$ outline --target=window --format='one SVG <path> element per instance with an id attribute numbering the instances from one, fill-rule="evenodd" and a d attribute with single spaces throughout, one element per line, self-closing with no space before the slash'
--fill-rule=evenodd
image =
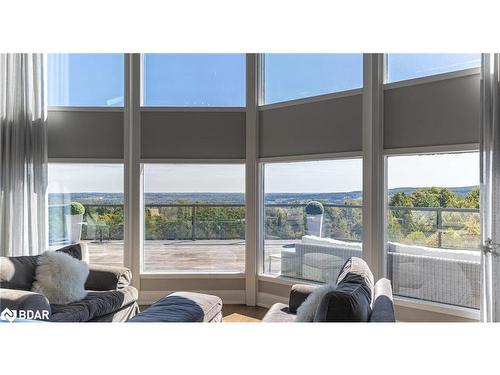
<path id="1" fill-rule="evenodd" d="M 124 54 L 92 54 L 87 53 L 83 54 L 48 54 L 48 106 L 71 106 L 84 107 L 88 106 L 103 107 L 119 107 L 124 105 Z"/>
<path id="2" fill-rule="evenodd" d="M 387 247 L 388 277 L 392 280 L 394 293 L 401 296 L 479 309 L 480 291 L 480 250 L 479 179 L 479 153 L 473 152 L 445 154 L 396 156 L 388 157 L 388 243 Z"/>
<path id="3" fill-rule="evenodd" d="M 245 166 L 240 164 L 145 164 L 144 169 L 145 240 L 142 270 L 147 273 L 243 273 L 245 269 L 245 181 Z"/>
<path id="4" fill-rule="evenodd" d="M 245 54 L 144 54 L 144 60 L 143 105 L 148 106 L 211 107 L 245 107 L 245 101 L 246 59 Z"/>
<path id="5" fill-rule="evenodd" d="M 270 104 L 331 93 L 360 88 L 363 84 L 363 54 L 266 54 L 264 60 L 264 104 Z"/>
<path id="6" fill-rule="evenodd" d="M 92 164 L 50 163 L 48 172 L 49 176 L 48 195 L 49 246 L 53 248 L 61 247 L 70 243 L 84 242 L 88 245 L 90 263 L 119 266 L 123 266 L 123 164 Z"/>
<path id="7" fill-rule="evenodd" d="M 481 61 L 481 54 L 387 54 L 387 81 L 388 83 L 429 76 L 472 68 L 480 67 Z"/>
<path id="8" fill-rule="evenodd" d="M 264 224 L 265 228 L 263 272 L 271 274 L 320 282 L 334 282 L 344 262 L 351 256 L 361 256 L 362 252 L 362 159 L 343 159 L 341 160 L 307 161 L 284 163 L 268 163 L 264 165 L 264 187 L 265 191 L 264 206 Z"/>

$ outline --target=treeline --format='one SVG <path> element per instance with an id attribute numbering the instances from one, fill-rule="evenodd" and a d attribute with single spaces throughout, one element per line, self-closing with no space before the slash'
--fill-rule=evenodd
<path id="1" fill-rule="evenodd" d="M 407 208 L 416 208 L 429 207 L 436 208 L 479 209 L 480 201 L 480 193 L 479 188 L 472 189 L 464 196 L 457 195 L 447 188 L 432 187 L 417 189 L 410 194 L 399 192 L 390 197 L 389 204 L 397 209 L 389 210 L 388 219 L 388 232 L 389 240 L 397 242 L 435 247 L 466 249 L 474 249 L 479 247 L 480 239 L 480 217 L 478 212 L 442 211 L 422 211 L 407 209 L 398 209 L 396 207 Z"/>
<path id="2" fill-rule="evenodd" d="M 388 238 L 392 241 L 438 247 L 475 248 L 479 246 L 479 214 L 474 212 L 443 212 L 438 220 L 436 211 L 419 211 L 410 209 L 423 207 L 440 208 L 459 208 L 478 209 L 480 201 L 478 188 L 472 189 L 465 195 L 459 195 L 446 188 L 432 187 L 417 189 L 410 193 L 398 192 L 389 197 L 389 205 L 395 208 L 388 211 Z M 195 212 L 191 206 L 172 207 L 156 206 L 148 206 L 145 210 L 145 239 L 150 240 L 228 239 L 245 239 L 245 207 L 196 207 Z M 307 233 L 306 214 L 303 206 L 295 207 L 265 207 L 264 227 L 266 239 L 299 239 Z M 85 206 L 84 225 L 82 229 L 82 238 L 92 240 L 96 239 L 123 240 L 123 207 L 107 207 Z M 363 236 L 362 209 L 358 207 L 331 207 L 324 205 L 323 236 L 332 238 L 355 241 L 361 241 Z M 58 210 L 49 211 L 50 238 L 53 242 L 65 237 L 64 214 Z M 344 205 L 359 205 L 360 201 L 345 201 Z"/>

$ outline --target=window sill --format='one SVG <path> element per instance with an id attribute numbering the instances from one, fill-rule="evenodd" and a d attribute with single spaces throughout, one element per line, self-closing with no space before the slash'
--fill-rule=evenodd
<path id="1" fill-rule="evenodd" d="M 415 299 L 398 296 L 394 296 L 394 305 L 404 307 L 426 311 L 444 314 L 463 318 L 476 320 L 480 321 L 480 314 L 479 310 L 473 309 L 471 308 L 449 305 L 435 302 L 419 300 Z"/>
<path id="2" fill-rule="evenodd" d="M 226 273 L 150 273 L 144 272 L 139 275 L 141 279 L 244 279 L 246 274 L 237 272 L 233 273 L 228 272 Z"/>

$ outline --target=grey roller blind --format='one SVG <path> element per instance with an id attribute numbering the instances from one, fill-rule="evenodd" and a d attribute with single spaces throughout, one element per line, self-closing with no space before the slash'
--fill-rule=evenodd
<path id="1" fill-rule="evenodd" d="M 64 110 L 49 110 L 47 119 L 48 129 L 48 152 L 49 158 L 123 158 L 124 138 L 124 123 L 123 112 L 113 111 L 102 111 L 74 110 L 70 111 Z"/>
<path id="2" fill-rule="evenodd" d="M 384 93 L 384 145 L 385 149 L 411 147 L 462 144 L 475 143 L 479 142 L 480 101 L 479 80 L 479 75 L 471 75 L 462 77 L 398 88 L 386 89 Z"/>
<path id="3" fill-rule="evenodd" d="M 245 158 L 245 111 L 181 111 L 177 112 L 171 111 L 162 112 L 153 110 L 149 111 L 143 110 L 141 114 L 141 155 L 142 159 L 169 158 L 185 158 L 189 159 L 208 158 L 219 158 L 236 159 Z"/>
<path id="4" fill-rule="evenodd" d="M 355 151 L 360 151 L 362 146 L 362 94 L 357 94 L 348 96 L 278 108 L 262 109 L 259 114 L 260 126 L 260 157 L 269 157 L 329 153 Z"/>

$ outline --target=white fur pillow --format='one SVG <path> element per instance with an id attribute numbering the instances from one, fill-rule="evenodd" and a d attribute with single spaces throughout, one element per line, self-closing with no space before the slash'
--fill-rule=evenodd
<path id="1" fill-rule="evenodd" d="M 314 289 L 313 291 L 299 307 L 296 314 L 296 322 L 313 322 L 316 311 L 324 296 L 328 293 L 336 289 L 336 284 L 327 284 Z"/>
<path id="2" fill-rule="evenodd" d="M 86 281 L 89 273 L 88 264 L 62 252 L 48 251 L 40 256 L 36 270 L 36 280 L 32 286 L 32 291 L 42 294 L 48 299 L 51 304 L 66 304 L 84 299 L 87 294 L 84 287 Z"/>

